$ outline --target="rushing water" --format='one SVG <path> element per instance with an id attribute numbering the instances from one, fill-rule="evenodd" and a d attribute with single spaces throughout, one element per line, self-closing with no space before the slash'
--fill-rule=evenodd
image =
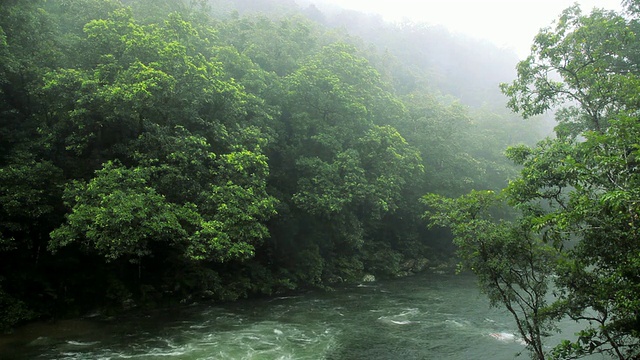
<path id="1" fill-rule="evenodd" d="M 28 326 L 11 335 L 0 338 L 0 359 L 264 359 L 354 360 L 361 359 L 512 359 L 520 352 L 523 359 L 529 358 L 518 338 L 509 336 L 516 331 L 513 322 L 506 312 L 489 308 L 487 300 L 478 292 L 473 276 L 427 274 L 406 278 L 344 287 L 332 292 L 312 292 L 297 296 L 245 301 L 222 305 L 196 305 L 150 314 L 143 314 L 106 321 L 86 319 Z M 501 339 L 494 338 L 495 334 L 503 334 Z"/>

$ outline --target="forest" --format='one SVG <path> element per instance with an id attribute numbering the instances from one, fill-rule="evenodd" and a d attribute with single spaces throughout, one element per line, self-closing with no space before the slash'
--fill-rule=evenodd
<path id="1" fill-rule="evenodd" d="M 640 359 L 640 225 L 638 159 L 640 154 L 638 114 L 640 1 L 626 0 L 624 13 L 600 10 L 584 14 L 577 5 L 564 11 L 553 26 L 543 29 L 533 41 L 531 56 L 521 62 L 505 50 L 420 24 L 388 24 L 373 16 L 350 12 L 326 14 L 312 4 L 298 5 L 291 1 L 117 0 L 10 0 L 0 3 L 0 329 L 7 330 L 31 320 L 79 316 L 96 311 L 111 313 L 197 301 L 228 301 L 315 288 L 330 290 L 333 285 L 375 277 L 389 278 L 454 266 L 476 273 L 480 287 L 494 304 L 510 310 L 533 356 L 569 359 L 600 352 L 621 359 Z M 568 317 L 588 323 L 583 332 L 550 351 L 544 347 L 544 337 L 559 319 Z"/>

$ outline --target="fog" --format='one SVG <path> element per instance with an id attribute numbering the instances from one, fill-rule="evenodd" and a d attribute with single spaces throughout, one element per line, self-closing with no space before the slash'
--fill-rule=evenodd
<path id="1" fill-rule="evenodd" d="M 392 0 L 307 0 L 306 3 L 323 3 L 336 5 L 343 8 L 379 14 L 386 20 L 396 22 L 410 21 L 415 22 L 422 22 L 433 25 L 443 25 L 451 31 L 461 33 L 475 37 L 488 40 L 501 47 L 513 50 L 521 59 L 528 54 L 532 40 L 540 28 L 549 26 L 558 16 L 562 10 L 577 2 L 586 13 L 595 7 L 613 10 L 621 10 L 621 5 L 619 0 L 506 0 Z"/>

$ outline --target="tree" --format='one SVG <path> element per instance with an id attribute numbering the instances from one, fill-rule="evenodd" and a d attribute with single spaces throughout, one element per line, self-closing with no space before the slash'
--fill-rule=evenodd
<path id="1" fill-rule="evenodd" d="M 543 29 L 535 39 L 531 56 L 518 64 L 518 78 L 510 84 L 500 86 L 509 99 L 508 107 L 527 118 L 554 109 L 558 122 L 555 138 L 542 141 L 532 148 L 523 145 L 508 148 L 507 157 L 522 167 L 519 176 L 512 180 L 503 194 L 519 218 L 510 222 L 490 218 L 486 208 L 495 201 L 491 193 L 474 192 L 453 200 L 430 194 L 423 199 L 432 209 L 426 213 L 431 225 L 447 226 L 452 230 L 463 267 L 472 270 L 478 275 L 481 286 L 493 303 L 505 306 L 515 317 L 521 334 L 536 358 L 575 358 L 594 353 L 605 353 L 620 359 L 634 359 L 640 357 L 640 308 L 638 267 L 640 250 L 637 228 L 638 180 L 637 164 L 639 132 L 637 123 L 639 78 L 636 45 L 637 21 L 609 11 L 595 10 L 589 15 L 583 15 L 578 6 L 563 11 L 554 28 Z M 554 321 L 566 316 L 585 324 L 576 341 L 565 340 L 548 354 L 543 347 L 543 334 L 553 328 Z M 545 299 L 553 275 L 556 289 L 554 302 L 548 304 Z"/>
<path id="2" fill-rule="evenodd" d="M 533 229 L 562 249 L 565 255 L 557 274 L 560 297 L 553 307 L 559 316 L 567 315 L 574 319 L 586 321 L 587 325 L 575 342 L 566 341 L 554 351 L 554 357 L 571 358 L 594 353 L 606 353 L 620 359 L 633 359 L 640 356 L 640 309 L 638 268 L 640 249 L 638 241 L 637 218 L 638 173 L 637 169 L 638 137 L 637 113 L 640 103 L 637 96 L 640 83 L 636 40 L 638 25 L 636 20 L 608 11 L 595 9 L 590 15 L 583 15 L 578 7 L 574 6 L 564 11 L 554 27 L 542 30 L 535 40 L 531 56 L 518 65 L 518 78 L 512 84 L 502 84 L 502 91 L 509 96 L 509 107 L 527 117 L 558 107 L 556 114 L 559 124 L 556 128 L 556 138 L 544 141 L 532 149 L 524 147 L 512 149 L 509 157 L 524 167 L 519 178 L 513 181 L 507 189 L 512 204 L 519 209 L 528 209 L 532 217 Z M 635 2 L 627 2 L 631 11 Z M 573 243 L 568 249 L 561 246 Z"/>
<path id="3" fill-rule="evenodd" d="M 256 250 L 269 235 L 265 222 L 274 214 L 275 199 L 265 191 L 269 170 L 263 149 L 269 140 L 260 132 L 268 113 L 259 109 L 260 102 L 224 72 L 223 65 L 216 60 L 210 42 L 216 40 L 215 31 L 200 24 L 192 24 L 174 12 L 158 23 L 140 25 L 128 8 L 118 8 L 103 19 L 92 20 L 84 26 L 85 39 L 75 45 L 86 50 L 76 68 L 57 68 L 46 75 L 42 95 L 46 100 L 45 127 L 48 131 L 48 143 L 69 180 L 64 197 L 69 211 L 65 222 L 51 232 L 51 250 L 80 247 L 90 256 L 96 254 L 111 262 L 161 262 L 152 258 L 163 256 L 168 262 L 214 273 L 210 268 L 233 262 L 242 263 L 255 256 Z M 235 297 L 217 281 L 195 286 L 195 291 L 218 291 L 218 296 Z M 185 279 L 171 279 L 183 284 Z"/>
<path id="4" fill-rule="evenodd" d="M 143 257 L 151 255 L 154 242 L 171 242 L 176 243 L 185 242 L 189 234 L 184 227 L 193 223 L 198 214 L 189 206 L 179 207 L 166 201 L 164 197 L 148 185 L 148 172 L 141 168 L 128 169 L 115 162 L 107 162 L 88 183 L 76 182 L 69 186 L 65 193 L 65 199 L 72 212 L 68 214 L 66 223 L 51 233 L 50 248 L 54 250 L 79 240 L 88 251 L 95 251 L 109 260 L 115 260 L 123 256 L 134 261 L 139 261 Z"/>
<path id="5" fill-rule="evenodd" d="M 0 300 L 0 321 L 21 321 L 44 314 L 81 313 L 97 306 L 118 306 L 130 298 L 150 304 L 166 296 L 173 300 L 197 294 L 219 300 L 359 278 L 365 272 L 393 276 L 405 271 L 403 262 L 445 255 L 430 252 L 431 240 L 420 220 L 419 196 L 429 190 L 461 193 L 474 184 L 484 184 L 488 156 L 478 157 L 470 150 L 486 140 L 479 137 L 468 109 L 446 97 L 427 103 L 422 98 L 400 101 L 390 83 L 403 84 L 402 88 L 430 92 L 434 90 L 415 76 L 428 61 L 408 61 L 418 68 L 409 69 L 349 36 L 296 17 L 213 19 L 204 0 L 12 0 L 0 5 Z M 388 70 L 382 77 L 375 64 Z"/>
<path id="6" fill-rule="evenodd" d="M 239 52 L 250 59 L 265 71 L 282 77 L 293 73 L 307 57 L 313 54 L 318 48 L 316 32 L 312 23 L 301 17 L 296 16 L 284 18 L 278 21 L 272 20 L 264 16 L 256 16 L 227 21 L 220 27 L 220 31 L 226 42 L 235 48 Z"/>
<path id="7" fill-rule="evenodd" d="M 531 225 L 524 218 L 517 221 L 497 220 L 491 216 L 491 208 L 498 205 L 498 198 L 493 191 L 473 191 L 456 199 L 448 198 L 434 194 L 425 195 L 422 200 L 429 208 L 425 215 L 430 227 L 441 226 L 451 229 L 457 249 L 457 254 L 460 259 L 459 271 L 469 270 L 477 275 L 480 289 L 487 294 L 492 306 L 504 306 L 514 318 L 520 334 L 536 359 L 545 360 L 543 337 L 554 328 L 554 320 L 546 310 L 551 281 L 558 255 L 556 249 L 543 241 L 529 229 Z"/>
<path id="8" fill-rule="evenodd" d="M 502 91 L 509 97 L 509 108 L 522 114 L 525 118 L 542 113 L 553 108 L 557 105 L 562 105 L 556 116 L 559 123 L 558 132 L 564 136 L 576 136 L 588 131 L 604 132 L 608 126 L 608 120 L 623 111 L 637 107 L 637 98 L 631 95 L 638 85 L 635 57 L 635 32 L 633 26 L 622 16 L 611 11 L 595 10 L 588 16 L 583 15 L 579 7 L 576 5 L 565 10 L 557 21 L 556 27 L 543 29 L 536 37 L 532 49 L 532 55 L 517 65 L 518 79 L 510 84 L 501 84 Z"/>

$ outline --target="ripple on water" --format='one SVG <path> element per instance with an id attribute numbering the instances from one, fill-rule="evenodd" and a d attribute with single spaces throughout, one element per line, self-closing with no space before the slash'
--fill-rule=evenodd
<path id="1" fill-rule="evenodd" d="M 95 345 L 99 343 L 99 341 L 93 341 L 87 342 L 77 341 L 69 340 L 71 341 L 67 341 L 67 344 L 74 346 L 90 346 Z"/>
<path id="2" fill-rule="evenodd" d="M 387 314 L 378 317 L 377 320 L 381 323 L 394 326 L 399 326 L 415 324 L 420 324 L 422 315 L 421 312 L 418 308 L 403 308 L 393 311 L 383 311 Z M 370 310 L 370 312 L 382 312 L 382 310 Z"/>
<path id="3" fill-rule="evenodd" d="M 113 322 L 100 322 L 77 332 L 68 332 L 61 336 L 54 331 L 40 332 L 23 341 L 20 348 L 26 355 L 7 359 L 59 359 L 63 360 L 110 359 L 250 360 L 277 359 L 315 360 L 450 359 L 489 358 L 496 359 L 512 359 L 515 353 L 522 350 L 522 346 L 514 342 L 500 342 L 488 335 L 495 332 L 509 331 L 510 318 L 489 309 L 487 301 L 479 301 L 473 278 L 454 280 L 450 278 L 415 278 L 391 282 L 379 281 L 374 288 L 347 287 L 332 293 L 307 293 L 302 296 L 240 302 L 232 304 L 174 309 L 148 317 L 142 316 L 125 317 Z M 25 346 L 30 341 L 37 340 L 38 336 L 43 337 L 31 346 Z"/>

